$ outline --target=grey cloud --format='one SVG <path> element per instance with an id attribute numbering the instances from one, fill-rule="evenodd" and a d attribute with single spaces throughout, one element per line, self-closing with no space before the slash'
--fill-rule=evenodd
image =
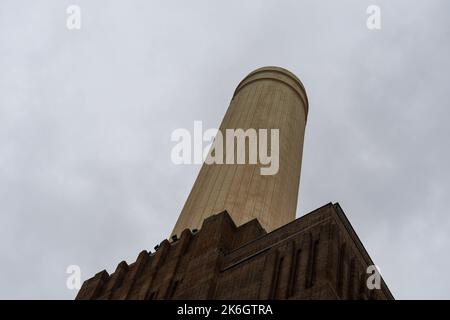
<path id="1" fill-rule="evenodd" d="M 448 1 L 376 1 L 382 9 L 382 31 L 370 31 L 365 27 L 366 9 L 373 1 L 203 1 L 29 1 L 7 0 L 0 3 L 0 245 L 2 267 L 0 298 L 73 298 L 76 293 L 65 288 L 66 267 L 71 264 L 81 265 L 83 280 L 104 268 L 111 272 L 122 259 L 132 262 L 141 250 L 149 249 L 169 235 L 198 171 L 199 166 L 175 166 L 170 162 L 171 132 L 178 127 L 192 128 L 194 120 L 203 120 L 205 126 L 216 127 L 221 121 L 235 86 L 250 71 L 263 65 L 280 65 L 297 74 L 306 87 L 310 102 L 300 191 L 298 217 L 330 201 L 339 201 L 397 298 L 448 298 L 449 281 L 445 272 L 450 266 L 450 260 L 447 256 L 450 224 L 446 202 L 449 190 L 448 93 L 450 53 L 448 11 Z M 72 2 L 80 5 L 82 12 L 82 30 L 70 32 L 65 27 L 65 10 Z"/>

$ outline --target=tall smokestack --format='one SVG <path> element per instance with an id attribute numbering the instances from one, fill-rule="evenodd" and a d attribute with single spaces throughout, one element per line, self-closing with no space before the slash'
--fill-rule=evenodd
<path id="1" fill-rule="evenodd" d="M 270 156 L 272 143 L 277 143 L 271 140 L 271 129 L 279 129 L 279 161 L 277 174 L 261 174 L 261 168 L 267 168 L 269 164 L 263 164 L 259 161 L 255 164 L 248 164 L 248 149 L 246 144 L 246 164 L 208 164 L 204 163 L 189 195 L 172 233 L 179 235 L 186 228 L 200 228 L 204 219 L 226 209 L 237 226 L 256 218 L 265 229 L 269 232 L 295 219 L 300 177 L 305 127 L 308 113 L 308 102 L 305 90 L 299 79 L 289 71 L 276 67 L 263 67 L 252 72 L 240 82 L 235 92 L 219 129 L 223 136 L 224 158 L 226 160 L 226 129 L 258 129 L 267 129 L 268 151 Z"/>

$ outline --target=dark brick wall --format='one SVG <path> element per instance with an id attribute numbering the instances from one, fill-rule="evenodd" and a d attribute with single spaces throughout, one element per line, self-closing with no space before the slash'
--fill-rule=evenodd
<path id="1" fill-rule="evenodd" d="M 85 282 L 75 299 L 394 299 L 383 280 L 381 290 L 368 290 L 365 284 L 367 279 L 366 268 L 373 263 L 339 205 L 330 203 L 270 233 L 266 233 L 257 220 L 253 220 L 237 228 L 226 211 L 207 218 L 198 232 L 194 233 L 186 229 L 176 241 L 163 240 L 155 253 L 142 251 L 135 262 L 129 265 L 122 261 L 111 276 L 104 270 Z"/>

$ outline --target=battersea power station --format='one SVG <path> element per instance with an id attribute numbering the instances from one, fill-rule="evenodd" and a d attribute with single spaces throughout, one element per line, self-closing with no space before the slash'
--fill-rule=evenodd
<path id="1" fill-rule="evenodd" d="M 169 238 L 164 240 L 152 251 L 143 250 L 132 263 L 120 262 L 112 275 L 104 270 L 84 282 L 75 299 L 253 299 L 394 299 L 381 277 L 375 288 L 368 285 L 369 270 L 374 264 L 340 206 L 336 203 L 329 203 L 297 219 L 296 215 L 305 129 L 308 115 L 308 99 L 303 85 L 295 75 L 284 69 L 276 67 L 265 67 L 253 71 L 240 82 L 234 93 L 218 132 L 224 132 L 228 129 L 261 129 L 278 129 L 278 141 L 271 140 L 267 150 L 275 150 L 271 144 L 278 143 L 278 171 L 273 174 L 260 174 L 267 165 L 260 162 L 252 163 L 204 163 Z"/>

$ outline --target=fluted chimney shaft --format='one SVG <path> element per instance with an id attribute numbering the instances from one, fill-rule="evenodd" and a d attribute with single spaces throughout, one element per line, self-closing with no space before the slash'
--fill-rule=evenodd
<path id="1" fill-rule="evenodd" d="M 204 219 L 226 209 L 236 224 L 241 225 L 257 217 L 262 226 L 269 232 L 295 219 L 301 169 L 304 134 L 308 111 L 308 102 L 305 90 L 299 79 L 289 71 L 276 67 L 264 67 L 254 71 L 242 80 L 235 91 L 219 130 L 223 137 L 224 163 L 227 155 L 226 144 L 226 129 L 254 129 L 258 134 L 261 129 L 267 129 L 268 152 L 270 155 L 272 143 L 279 143 L 278 169 L 276 174 L 262 174 L 261 168 L 268 168 L 270 164 L 262 164 L 259 158 L 256 164 L 250 163 L 248 138 L 245 149 L 247 153 L 244 164 L 217 163 L 209 164 L 204 163 L 179 217 L 172 234 L 180 235 L 185 228 L 200 229 Z M 271 131 L 278 128 L 279 140 L 272 139 Z M 237 140 L 233 149 L 237 153 Z M 258 142 L 265 137 L 258 135 Z M 272 170 L 277 165 L 272 162 Z M 260 145 L 257 154 L 261 154 Z"/>

